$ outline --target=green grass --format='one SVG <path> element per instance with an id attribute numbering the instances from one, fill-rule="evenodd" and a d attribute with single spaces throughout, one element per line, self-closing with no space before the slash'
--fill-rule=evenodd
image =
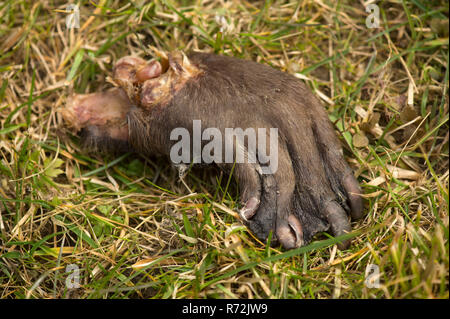
<path id="1" fill-rule="evenodd" d="M 65 1 L 1 1 L 0 7 L 0 297 L 8 298 L 449 298 L 449 211 L 448 4 L 444 1 L 376 1 L 380 8 L 380 29 L 367 29 L 365 8 L 356 1 L 227 1 L 152 1 L 144 4 L 103 1 L 80 3 L 80 29 L 65 29 Z M 352 246 L 346 251 L 336 250 L 336 239 L 326 234 L 318 235 L 310 245 L 286 252 L 259 243 L 238 220 L 235 212 L 239 205 L 238 187 L 234 180 L 215 169 L 194 169 L 187 174 L 184 185 L 166 160 L 123 155 L 117 157 L 89 154 L 80 149 L 79 140 L 65 126 L 58 112 L 70 94 L 90 92 L 107 87 L 113 62 L 125 54 L 150 54 L 153 48 L 166 51 L 175 49 L 214 52 L 257 61 L 301 77 L 321 99 L 342 138 L 346 156 L 365 193 L 365 218 L 353 223 Z M 80 270 L 80 289 L 66 289 L 66 266 L 76 264 Z M 379 289 L 365 286 L 365 271 L 370 264 L 378 265 L 381 275 Z"/>

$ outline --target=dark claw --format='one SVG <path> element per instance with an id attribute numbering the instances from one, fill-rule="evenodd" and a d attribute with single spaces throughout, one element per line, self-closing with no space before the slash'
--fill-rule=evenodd
<path id="1" fill-rule="evenodd" d="M 265 241 L 269 236 L 270 232 L 275 229 L 277 207 L 276 184 L 275 180 L 273 175 L 262 175 L 261 201 L 257 210 L 257 213 L 246 223 L 250 229 L 256 236 L 259 240 Z M 276 234 L 272 238 L 272 244 L 276 245 L 277 241 Z"/>
<path id="2" fill-rule="evenodd" d="M 361 196 L 362 192 L 357 181 L 351 173 L 345 177 L 343 181 L 343 185 L 347 193 L 348 199 L 351 209 L 351 215 L 353 219 L 360 219 L 363 215 L 363 201 Z"/>
<path id="3" fill-rule="evenodd" d="M 334 236 L 339 236 L 351 232 L 351 227 L 349 222 L 348 217 L 344 210 L 336 201 L 331 201 L 325 205 L 325 213 L 326 217 L 330 224 L 332 232 Z M 342 250 L 347 249 L 350 243 L 350 240 L 346 240 L 338 243 L 338 248 Z"/>

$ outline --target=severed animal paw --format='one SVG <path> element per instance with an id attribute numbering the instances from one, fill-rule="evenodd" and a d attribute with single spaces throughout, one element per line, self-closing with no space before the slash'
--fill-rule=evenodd
<path id="1" fill-rule="evenodd" d="M 174 164 L 214 164 L 237 177 L 242 205 L 240 215 L 243 221 L 258 238 L 265 241 L 272 232 L 272 243 L 278 243 L 289 249 L 308 244 L 316 233 L 330 230 L 333 235 L 337 236 L 351 231 L 349 216 L 355 219 L 362 217 L 363 206 L 360 188 L 343 156 L 341 145 L 322 105 L 302 81 L 288 74 L 254 62 L 210 54 L 174 52 L 158 60 L 146 61 L 136 57 L 123 57 L 115 64 L 113 78 L 119 87 L 107 92 L 73 96 L 62 113 L 66 121 L 78 130 L 82 128 L 88 145 L 114 151 L 128 148 L 148 156 L 167 155 Z M 341 249 L 348 247 L 349 241 L 339 243 Z"/>

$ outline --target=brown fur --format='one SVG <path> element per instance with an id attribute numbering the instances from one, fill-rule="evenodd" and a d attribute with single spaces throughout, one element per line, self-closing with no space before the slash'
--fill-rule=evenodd
<path id="1" fill-rule="evenodd" d="M 278 169 L 274 175 L 261 175 L 258 163 L 236 164 L 235 175 L 239 183 L 243 206 L 257 211 L 246 223 L 259 239 L 265 240 L 273 230 L 275 239 L 289 249 L 309 242 L 315 233 L 331 229 L 336 236 L 348 232 L 350 228 L 345 212 L 352 212 L 353 217 L 360 217 L 362 209 L 359 187 L 343 157 L 341 147 L 326 113 L 319 101 L 299 79 L 264 65 L 234 58 L 202 53 L 191 53 L 185 61 L 182 56 L 169 58 L 170 69 L 160 77 L 143 82 L 139 105 L 131 108 L 127 116 L 129 128 L 129 144 L 135 151 L 151 156 L 169 154 L 171 146 L 177 142 L 169 140 L 170 132 L 175 128 L 184 127 L 192 134 L 192 120 L 201 120 L 203 128 L 214 127 L 224 132 L 225 128 L 278 128 Z M 230 171 L 233 164 L 219 164 L 221 168 Z M 252 197 L 259 199 L 251 201 Z"/>

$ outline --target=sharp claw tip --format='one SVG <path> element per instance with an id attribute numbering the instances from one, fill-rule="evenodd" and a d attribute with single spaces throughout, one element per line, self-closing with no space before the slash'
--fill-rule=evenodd
<path id="1" fill-rule="evenodd" d="M 251 197 L 246 203 L 244 207 L 239 211 L 240 216 L 246 221 L 247 221 L 252 218 L 255 214 L 259 205 L 260 201 L 255 197 Z"/>
<path id="2" fill-rule="evenodd" d="M 246 222 L 248 222 L 248 220 L 245 215 L 245 211 L 246 211 L 245 209 L 241 209 L 239 212 L 239 216 Z"/>

